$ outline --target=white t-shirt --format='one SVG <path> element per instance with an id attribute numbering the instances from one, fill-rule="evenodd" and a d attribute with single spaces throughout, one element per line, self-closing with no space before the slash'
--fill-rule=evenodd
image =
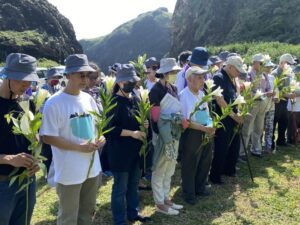
<path id="1" fill-rule="evenodd" d="M 204 95 L 204 92 L 200 90 L 198 96 L 192 93 L 188 87 L 186 87 L 181 91 L 179 96 L 181 105 L 182 107 L 182 112 L 183 116 L 185 119 L 189 119 L 191 113 L 194 111 L 195 105 L 201 101 Z M 208 108 L 207 103 L 205 103 L 201 105 L 200 108 L 206 108 L 208 111 Z M 192 121 L 196 121 L 195 116 L 195 114 L 192 118 Z"/>
<path id="2" fill-rule="evenodd" d="M 157 81 L 157 79 L 155 82 L 151 82 L 151 81 L 147 79 L 145 82 L 147 90 L 149 90 L 150 91 Z"/>
<path id="3" fill-rule="evenodd" d="M 41 136 L 45 135 L 50 136 L 61 137 L 76 144 L 86 143 L 94 140 L 96 133 L 94 118 L 88 113 L 91 111 L 98 111 L 96 103 L 92 97 L 89 94 L 82 92 L 77 96 L 70 95 L 60 91 L 47 100 L 43 112 L 43 117 L 40 132 Z M 66 185 L 71 185 L 83 183 L 86 179 L 89 167 L 92 157 L 92 153 L 83 153 L 70 150 L 60 149 L 55 146 L 51 146 L 53 155 L 54 169 L 54 182 Z M 89 178 L 96 177 L 101 171 L 101 167 L 98 152 L 97 150 L 96 152 L 93 165 L 90 171 Z"/>

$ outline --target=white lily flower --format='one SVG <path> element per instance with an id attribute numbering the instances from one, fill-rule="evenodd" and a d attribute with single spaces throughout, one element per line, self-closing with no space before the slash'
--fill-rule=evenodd
<path id="1" fill-rule="evenodd" d="M 222 97 L 223 95 L 222 96 L 223 88 L 222 90 L 219 86 L 217 89 L 212 92 L 211 93 L 212 96 Z"/>
<path id="2" fill-rule="evenodd" d="M 295 91 L 300 89 L 300 83 L 295 80 L 292 80 L 290 83 L 290 88 L 292 92 L 296 92 Z"/>
<path id="3" fill-rule="evenodd" d="M 253 98 L 254 100 L 259 98 L 265 94 L 260 90 L 257 90 Z"/>
<path id="4" fill-rule="evenodd" d="M 206 85 L 209 90 L 211 90 L 215 85 L 213 80 L 211 79 L 207 79 L 205 82 Z"/>
<path id="5" fill-rule="evenodd" d="M 26 113 L 22 115 L 20 122 L 20 128 L 23 134 L 27 135 L 28 134 L 32 131 L 30 131 L 30 126 L 29 119 L 27 113 Z"/>
<path id="6" fill-rule="evenodd" d="M 36 110 L 38 111 L 41 107 L 45 101 L 47 97 L 51 96 L 50 95 L 48 91 L 44 89 L 39 89 L 39 90 L 35 98 L 36 100 L 35 99 L 36 103 Z"/>
<path id="7" fill-rule="evenodd" d="M 246 80 L 243 84 L 246 90 L 248 90 L 251 86 L 251 82 L 247 81 Z"/>
<path id="8" fill-rule="evenodd" d="M 290 65 L 286 64 L 284 67 L 283 71 L 283 75 L 286 75 L 291 76 L 293 74 L 293 70 Z"/>
<path id="9" fill-rule="evenodd" d="M 115 83 L 116 78 L 111 76 L 106 76 L 104 80 L 106 87 L 107 93 L 112 93 L 112 90 Z"/>
<path id="10" fill-rule="evenodd" d="M 20 107 L 22 108 L 25 113 L 28 113 L 29 111 L 29 101 L 23 101 L 19 102 Z"/>
<path id="11" fill-rule="evenodd" d="M 141 99 L 143 102 L 147 102 L 149 98 L 149 90 L 148 89 L 144 89 L 141 85 L 139 89 L 139 90 L 141 98 Z"/>
<path id="12" fill-rule="evenodd" d="M 241 95 L 239 95 L 235 100 L 232 105 L 237 105 L 246 104 L 246 102 L 243 96 Z"/>
<path id="13" fill-rule="evenodd" d="M 243 68 L 246 72 L 248 69 L 248 68 L 247 64 L 243 64 Z"/>

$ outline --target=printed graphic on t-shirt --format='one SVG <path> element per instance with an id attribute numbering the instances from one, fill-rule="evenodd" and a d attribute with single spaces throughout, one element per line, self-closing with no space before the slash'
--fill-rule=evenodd
<path id="1" fill-rule="evenodd" d="M 76 137 L 87 140 L 90 140 L 94 138 L 93 120 L 91 115 L 89 114 L 84 113 L 82 114 L 75 113 L 70 116 L 70 127 L 71 125 L 72 134 Z"/>
<path id="2" fill-rule="evenodd" d="M 210 116 L 208 110 L 207 112 L 206 106 L 205 108 L 199 109 L 195 114 L 195 118 L 196 122 L 200 124 L 205 126 L 209 126 L 209 128 L 212 124 L 212 120 Z"/>

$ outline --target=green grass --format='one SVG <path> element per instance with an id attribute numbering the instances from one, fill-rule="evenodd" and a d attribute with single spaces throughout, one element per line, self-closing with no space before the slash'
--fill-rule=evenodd
<path id="1" fill-rule="evenodd" d="M 237 178 L 225 178 L 226 185 L 222 186 L 212 186 L 211 190 L 212 194 L 210 197 L 200 198 L 196 206 L 189 206 L 184 203 L 181 198 L 180 177 L 180 168 L 177 168 L 173 181 L 172 187 L 172 195 L 176 203 L 180 203 L 184 204 L 185 208 L 179 216 L 172 217 L 156 213 L 151 192 L 140 192 L 142 214 L 147 215 L 152 217 L 153 221 L 146 224 L 153 225 L 175 225 L 226 224 L 231 225 L 235 224 L 296 225 L 300 224 L 300 150 L 295 148 L 282 148 L 274 155 L 267 155 L 262 159 L 250 158 L 255 178 L 255 183 L 251 182 L 246 165 L 244 164 L 238 164 L 239 169 Z M 50 189 L 40 176 L 38 180 L 37 202 L 32 220 L 32 224 L 39 225 L 54 225 L 57 211 L 57 197 L 54 189 Z M 106 181 L 99 191 L 98 200 L 100 204 L 97 208 L 96 214 L 94 220 L 94 224 L 104 225 L 108 225 L 112 224 L 112 218 L 110 208 L 110 200 L 112 179 Z"/>

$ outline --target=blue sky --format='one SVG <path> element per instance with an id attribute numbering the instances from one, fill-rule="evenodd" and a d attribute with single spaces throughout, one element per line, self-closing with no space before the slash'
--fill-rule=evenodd
<path id="1" fill-rule="evenodd" d="M 52 4 L 57 7 L 60 12 L 70 20 L 74 27 L 76 34 L 78 40 L 85 38 L 93 38 L 105 35 L 109 33 L 120 25 L 136 17 L 140 14 L 149 11 L 154 10 L 160 7 L 167 7 L 170 13 L 174 11 L 176 0 L 77 0 L 47 0 Z"/>

